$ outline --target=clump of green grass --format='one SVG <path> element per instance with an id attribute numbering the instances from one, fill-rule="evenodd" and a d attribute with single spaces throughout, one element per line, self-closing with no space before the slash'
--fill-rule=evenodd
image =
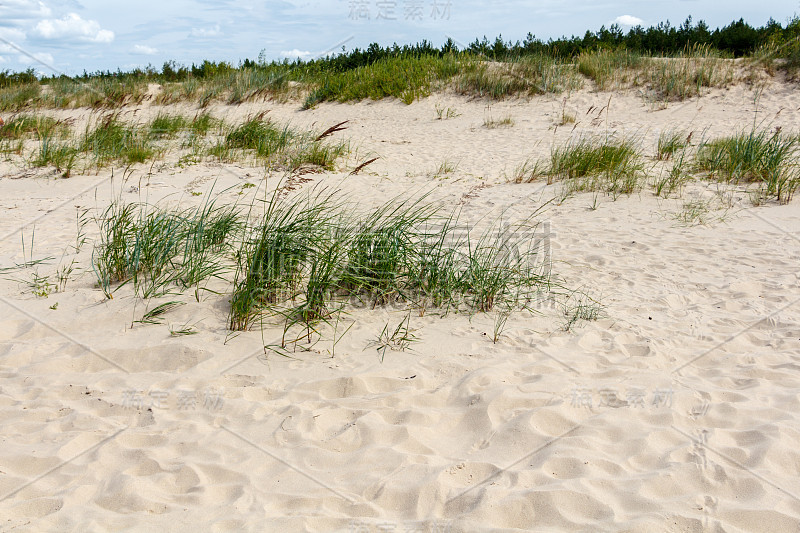
<path id="1" fill-rule="evenodd" d="M 161 324 L 163 321 L 163 315 L 174 309 L 185 305 L 185 302 L 175 301 L 171 301 L 161 304 L 146 312 L 144 314 L 140 320 L 134 321 L 143 324 Z"/>
<path id="2" fill-rule="evenodd" d="M 437 104 L 435 107 L 435 111 L 437 116 L 437 120 L 445 120 L 453 118 L 460 116 L 460 114 L 453 108 L 448 107 L 444 108 Z"/>
<path id="3" fill-rule="evenodd" d="M 439 178 L 443 176 L 447 176 L 455 172 L 458 166 L 458 163 L 445 159 L 440 164 L 433 173 L 432 176 L 434 178 Z"/>
<path id="4" fill-rule="evenodd" d="M 149 129 L 149 135 L 154 138 L 174 138 L 182 130 L 186 129 L 188 125 L 186 117 L 179 115 L 171 115 L 160 113 L 150 122 Z"/>
<path id="5" fill-rule="evenodd" d="M 706 45 L 695 45 L 687 49 L 676 58 L 652 58 L 648 59 L 644 76 L 644 82 L 657 97 L 664 101 L 681 101 L 699 95 L 703 88 L 716 87 L 723 87 L 732 83 L 734 74 L 732 62 Z"/>
<path id="6" fill-rule="evenodd" d="M 0 111 L 19 111 L 29 106 L 37 100 L 41 93 L 41 86 L 37 83 L 25 83 L 27 84 L 13 85 L 6 87 L 0 88 Z"/>
<path id="7" fill-rule="evenodd" d="M 671 159 L 674 154 L 685 149 L 689 144 L 691 140 L 692 134 L 676 130 L 665 130 L 660 134 L 657 146 L 657 159 L 661 161 L 667 161 Z"/>
<path id="8" fill-rule="evenodd" d="M 387 349 L 394 351 L 404 351 L 410 347 L 413 343 L 419 340 L 414 334 L 414 330 L 410 328 L 410 319 L 411 315 L 409 313 L 391 332 L 388 322 L 384 327 L 375 340 L 370 342 L 367 347 L 375 347 L 380 354 L 380 359 L 382 363 L 385 357 L 385 353 Z"/>
<path id="9" fill-rule="evenodd" d="M 632 139 L 602 139 L 582 138 L 567 145 L 553 148 L 548 167 L 542 167 L 538 174 L 529 171 L 524 173 L 530 175 L 528 182 L 540 175 L 546 175 L 549 183 L 559 180 L 564 182 L 566 189 L 565 196 L 574 192 L 595 191 L 603 191 L 615 197 L 621 194 L 631 194 L 640 188 L 644 175 L 639 151 Z"/>
<path id="10" fill-rule="evenodd" d="M 472 312 L 488 312 L 501 303 L 507 308 L 520 307 L 534 293 L 548 287 L 549 273 L 542 269 L 542 252 L 532 234 L 517 227 L 492 228 L 472 238 L 469 230 L 459 227 L 455 216 L 439 217 L 435 207 L 417 202 L 407 203 L 392 202 L 356 218 L 346 214 L 347 206 L 334 202 L 331 196 L 283 200 L 276 195 L 268 202 L 262 224 L 244 244 L 237 256 L 239 260 L 228 324 L 233 331 L 248 329 L 266 313 L 282 317 L 284 321 L 284 343 L 294 343 L 315 333 L 319 323 L 330 323 L 348 302 L 358 305 L 404 304 L 419 310 L 420 316 L 433 307 L 447 309 L 464 305 Z M 304 326 L 302 337 L 287 340 L 288 332 L 296 325 Z"/>
<path id="11" fill-rule="evenodd" d="M 599 90 L 605 91 L 627 86 L 635 83 L 639 74 L 639 70 L 646 61 L 640 54 L 624 49 L 602 49 L 596 51 L 583 53 L 577 58 L 579 72 L 593 80 Z"/>
<path id="12" fill-rule="evenodd" d="M 201 136 L 207 135 L 212 128 L 222 124 L 221 120 L 216 119 L 207 113 L 200 113 L 194 117 L 188 125 L 190 130 L 194 135 Z"/>
<path id="13" fill-rule="evenodd" d="M 533 287 L 547 286 L 547 275 L 538 268 L 533 267 L 533 259 L 540 259 L 540 250 L 536 241 L 515 238 L 515 231 L 530 232 L 530 228 L 523 228 L 501 225 L 490 228 L 476 238 L 467 233 L 466 242 L 465 264 L 459 278 L 458 288 L 465 296 L 470 307 L 481 312 L 489 312 L 502 302 L 504 308 L 508 308 L 529 297 L 528 291 Z"/>
<path id="14" fill-rule="evenodd" d="M 10 159 L 9 155 L 14 154 L 18 155 L 22 154 L 24 146 L 24 141 L 21 139 L 11 139 L 0 137 L 0 154 L 6 154 L 5 158 Z"/>
<path id="15" fill-rule="evenodd" d="M 579 71 L 594 81 L 600 91 L 642 86 L 646 87 L 660 101 L 678 101 L 697 96 L 704 87 L 725 87 L 733 82 L 733 63 L 718 52 L 705 45 L 694 45 L 676 56 L 665 58 L 647 57 L 625 49 L 603 49 L 596 51 L 582 53 L 578 58 Z"/>
<path id="16" fill-rule="evenodd" d="M 574 66 L 554 57 L 543 54 L 535 54 L 512 61 L 497 63 L 492 63 L 463 60 L 460 74 L 453 79 L 453 86 L 458 93 L 473 96 L 487 97 L 498 100 L 509 97 L 563 92 L 580 88 L 582 83 Z"/>
<path id="17" fill-rule="evenodd" d="M 155 157 L 158 153 L 146 131 L 133 125 L 126 124 L 119 120 L 116 114 L 110 114 L 98 121 L 92 129 L 88 124 L 80 143 L 80 150 L 91 155 L 94 159 L 97 166 L 103 166 L 113 161 L 121 161 L 127 163 L 142 163 Z"/>
<path id="18" fill-rule="evenodd" d="M 514 125 L 514 119 L 510 116 L 506 116 L 499 119 L 495 119 L 491 116 L 484 118 L 483 126 L 489 129 L 493 129 L 501 127 L 510 127 Z"/>
<path id="19" fill-rule="evenodd" d="M 116 289 L 131 282 L 136 293 L 146 298 L 182 291 L 194 287 L 197 299 L 203 282 L 219 276 L 224 269 L 221 260 L 227 238 L 241 229 L 239 214 L 235 207 L 216 207 L 212 199 L 199 207 L 187 210 L 156 208 L 137 203 L 123 204 L 115 200 L 97 220 L 100 231 L 99 242 L 95 245 L 92 263 L 99 285 L 109 299 Z"/>
<path id="20" fill-rule="evenodd" d="M 49 136 L 41 136 L 39 139 L 39 145 L 35 156 L 31 161 L 32 166 L 37 167 L 54 166 L 58 172 L 61 172 L 63 177 L 69 178 L 73 169 L 79 153 L 76 147 L 68 143 L 56 141 Z"/>
<path id="21" fill-rule="evenodd" d="M 685 149 L 672 159 L 672 166 L 655 179 L 653 185 L 653 189 L 656 195 L 667 198 L 674 193 L 679 193 L 682 188 L 691 178 L 687 170 L 689 164 L 686 160 L 687 156 Z"/>
<path id="22" fill-rule="evenodd" d="M 788 203 L 800 184 L 800 174 L 796 158 L 798 147 L 798 138 L 786 135 L 778 131 L 772 133 L 754 130 L 704 142 L 699 146 L 696 157 L 696 166 L 698 170 L 708 173 L 709 178 L 733 183 L 754 182 L 762 184 L 766 196 L 775 198 L 781 203 Z"/>
<path id="23" fill-rule="evenodd" d="M 69 126 L 64 122 L 48 116 L 24 114 L 19 114 L 8 119 L 0 128 L 0 138 L 13 139 L 17 139 L 47 135 L 45 136 L 65 137 L 70 131 Z"/>
<path id="24" fill-rule="evenodd" d="M 368 99 L 377 100 L 389 97 L 394 97 L 409 105 L 415 100 L 429 95 L 433 84 L 445 82 L 457 74 L 461 69 L 458 59 L 451 54 L 443 57 L 422 56 L 418 57 L 395 57 L 381 59 L 369 65 L 340 72 L 326 73 L 315 83 L 303 106 L 306 110 L 324 101 L 347 101 Z"/>
<path id="25" fill-rule="evenodd" d="M 562 329 L 568 332 L 574 330 L 576 326 L 584 322 L 597 321 L 600 317 L 602 312 L 602 308 L 599 303 L 588 295 L 576 291 L 569 294 L 562 303 L 563 312 L 565 319 Z"/>
<path id="26" fill-rule="evenodd" d="M 220 159 L 231 158 L 236 150 L 243 150 L 253 154 L 256 158 L 272 168 L 281 167 L 294 170 L 304 166 L 332 170 L 337 159 L 348 151 L 348 145 L 344 143 L 332 143 L 324 139 L 323 135 L 316 135 L 311 132 L 304 133 L 293 130 L 287 125 L 278 125 L 257 115 L 229 131 L 224 140 L 212 147 L 210 153 Z"/>
<path id="27" fill-rule="evenodd" d="M 229 320 L 230 330 L 237 331 L 248 329 L 259 316 L 264 307 L 283 301 L 296 299 L 299 295 L 304 272 L 310 258 L 323 248 L 331 231 L 331 198 L 314 198 L 305 203 L 300 201 L 282 202 L 275 193 L 265 206 L 261 221 L 250 237 L 243 242 L 239 253 Z"/>
<path id="28" fill-rule="evenodd" d="M 347 247 L 347 266 L 343 273 L 342 284 L 353 294 L 359 296 L 363 295 L 372 302 L 373 307 L 403 296 L 405 288 L 408 284 L 408 267 L 414 247 L 417 242 L 417 226 L 431 217 L 432 211 L 430 206 L 422 205 L 409 206 L 389 203 L 376 210 L 357 222 Z"/>
<path id="29" fill-rule="evenodd" d="M 538 161 L 533 161 L 529 158 L 516 166 L 510 178 L 514 183 L 529 183 L 535 180 L 539 176 L 543 174 L 542 164 Z"/>

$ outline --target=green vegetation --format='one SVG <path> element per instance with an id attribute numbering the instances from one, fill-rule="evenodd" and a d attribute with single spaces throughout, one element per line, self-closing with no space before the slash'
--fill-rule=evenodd
<path id="1" fill-rule="evenodd" d="M 660 133 L 657 148 L 657 159 L 663 161 L 669 161 L 678 152 L 686 148 L 691 140 L 693 134 L 675 130 L 667 130 Z"/>
<path id="2" fill-rule="evenodd" d="M 455 215 L 441 216 L 435 206 L 419 203 L 391 202 L 361 216 L 347 215 L 347 207 L 330 195 L 282 200 L 275 196 L 269 201 L 259 226 L 255 228 L 240 250 L 229 323 L 233 331 L 247 329 L 267 313 L 283 317 L 285 345 L 288 332 L 295 326 L 303 326 L 303 336 L 312 336 L 318 323 L 328 323 L 346 304 L 374 306 L 403 303 L 423 314 L 430 308 L 457 309 L 463 306 L 472 311 L 485 312 L 502 303 L 508 307 L 522 307 L 534 294 L 549 289 L 549 276 L 542 268 L 544 251 L 538 250 L 532 231 L 521 232 L 519 227 L 489 229 L 477 236 L 459 226 Z"/>
<path id="3" fill-rule="evenodd" d="M 371 64 L 340 72 L 326 73 L 310 83 L 313 88 L 304 103 L 304 108 L 310 108 L 323 101 L 344 101 L 368 99 L 376 100 L 392 96 L 408 104 L 421 97 L 429 95 L 433 84 L 450 79 L 461 70 L 462 66 L 453 54 L 442 57 L 425 56 L 417 57 L 407 57 L 401 56 L 381 59 Z"/>
<path id="4" fill-rule="evenodd" d="M 581 88 L 583 83 L 572 64 L 559 58 L 538 53 L 497 63 L 478 62 L 474 61 L 467 62 L 453 82 L 456 91 L 460 94 L 482 96 L 499 99 L 517 95 L 528 95 L 563 92 Z"/>
<path id="5" fill-rule="evenodd" d="M 735 183 L 746 182 L 760 183 L 766 196 L 775 198 L 782 203 L 788 203 L 800 184 L 800 169 L 797 161 L 798 141 L 797 137 L 785 135 L 780 132 L 769 133 L 765 131 L 752 131 L 703 142 L 698 148 L 696 158 L 696 168 L 700 171 L 707 172 L 709 178 Z"/>
<path id="6" fill-rule="evenodd" d="M 600 91 L 632 87 L 644 87 L 659 101 L 679 101 L 699 95 L 703 88 L 728 86 L 733 81 L 733 64 L 722 54 L 703 44 L 686 49 L 673 57 L 648 57 L 625 49 L 603 49 L 583 53 L 578 59 L 580 72 L 593 80 Z"/>
<path id="7" fill-rule="evenodd" d="M 228 125 L 206 113 L 198 114 L 193 117 L 160 113 L 150 122 L 142 124 L 124 122 L 118 113 L 110 113 L 89 121 L 81 135 L 76 135 L 69 123 L 43 115 L 21 114 L 10 117 L 0 128 L 0 153 L 25 155 L 28 163 L 34 167 L 53 166 L 67 178 L 75 168 L 100 168 L 117 162 L 127 165 L 152 161 L 172 150 L 179 150 L 181 164 L 191 161 L 197 162 L 207 155 L 223 161 L 250 161 L 254 159 L 269 168 L 313 170 L 317 169 L 332 170 L 337 160 L 349 153 L 349 144 L 345 142 L 334 142 L 329 139 L 330 135 L 342 129 L 340 125 L 331 132 L 304 132 L 257 117 L 248 119 L 240 125 Z M 33 148 L 26 153 L 24 141 L 35 141 Z"/>
<path id="8" fill-rule="evenodd" d="M 228 63 L 204 61 L 201 65 L 182 66 L 169 61 L 159 70 L 151 68 L 128 71 L 86 73 L 74 79 L 63 76 L 37 79 L 32 70 L 20 73 L 0 70 L 0 110 L 18 111 L 30 107 L 115 109 L 122 105 L 142 103 L 148 96 L 148 83 L 160 84 L 161 88 L 152 94 L 156 105 L 194 100 L 201 108 L 216 102 L 234 104 L 268 98 L 300 98 L 307 109 L 325 101 L 346 101 L 392 97 L 408 103 L 446 85 L 464 94 L 494 98 L 570 91 L 583 85 L 579 72 L 593 80 L 601 89 L 632 85 L 646 87 L 659 101 L 680 100 L 696 95 L 701 88 L 723 86 L 731 81 L 732 63 L 724 58 L 752 56 L 751 64 L 784 69 L 795 76 L 800 65 L 800 19 L 794 18 L 783 25 L 773 20 L 757 29 L 740 20 L 712 31 L 702 20 L 696 24 L 689 18 L 677 28 L 667 22 L 649 28 L 635 27 L 625 33 L 616 25 L 583 35 L 543 41 L 530 34 L 522 42 L 476 40 L 460 50 L 451 39 L 438 48 L 426 41 L 413 45 L 383 47 L 378 44 L 305 62 L 246 60 L 236 67 Z"/>
<path id="9" fill-rule="evenodd" d="M 527 307 L 534 298 L 550 290 L 550 274 L 540 240 L 535 237 L 536 224 L 490 224 L 479 232 L 460 225 L 456 214 L 443 215 L 437 206 L 420 202 L 391 201 L 375 209 L 354 213 L 353 206 L 342 202 L 329 193 L 285 199 L 277 192 L 263 203 L 263 212 L 257 216 L 258 204 L 251 205 L 249 217 L 236 206 L 221 206 L 212 199 L 197 207 L 184 209 L 114 202 L 96 219 L 100 230 L 91 262 L 99 287 L 109 299 L 122 287 L 131 284 L 134 294 L 146 300 L 193 291 L 197 300 L 215 279 L 214 293 L 231 286 L 229 326 L 232 331 L 246 330 L 270 316 L 283 322 L 284 346 L 319 333 L 319 324 L 332 324 L 347 307 L 402 306 L 409 314 L 415 309 L 421 317 L 428 310 L 486 312 L 501 308 L 505 314 Z M 175 306 L 177 301 L 169 301 L 148 311 L 139 322 L 152 323 Z M 386 343 L 408 340 L 408 321 L 392 335 L 387 328 Z"/>
<path id="10" fill-rule="evenodd" d="M 257 116 L 228 131 L 223 141 L 212 149 L 214 154 L 222 159 L 230 157 L 234 150 L 243 150 L 251 153 L 269 167 L 279 167 L 294 170 L 304 166 L 317 167 L 326 170 L 332 170 L 336 160 L 348 151 L 347 143 L 332 143 L 324 141 L 324 134 L 300 133 L 292 130 L 286 125 L 281 126 Z"/>
<path id="11" fill-rule="evenodd" d="M 194 288 L 197 299 L 207 280 L 220 276 L 224 268 L 222 263 L 229 239 L 242 229 L 241 217 L 236 206 L 216 206 L 212 200 L 196 208 L 181 210 L 153 207 L 137 203 L 123 204 L 114 201 L 97 220 L 100 231 L 99 241 L 95 246 L 92 264 L 99 285 L 108 299 L 113 297 L 113 293 L 121 286 L 132 283 L 135 292 L 145 299 Z"/>
<path id="12" fill-rule="evenodd" d="M 159 152 L 155 146 L 150 142 L 145 131 L 134 125 L 123 123 L 116 114 L 110 114 L 98 121 L 92 129 L 88 124 L 86 130 L 80 141 L 79 146 L 80 151 L 88 154 L 99 168 L 113 161 L 119 161 L 127 164 L 136 163 L 142 163 L 155 157 Z"/>
<path id="13" fill-rule="evenodd" d="M 527 162 L 515 171 L 515 182 L 532 181 L 541 176 L 546 176 L 549 184 L 557 180 L 564 182 L 564 195 L 567 196 L 575 192 L 590 191 L 603 191 L 615 197 L 621 194 L 631 194 L 640 188 L 644 175 L 640 154 L 632 139 L 604 139 L 582 138 L 567 145 L 553 148 L 548 165 L 538 163 L 533 165 Z"/>

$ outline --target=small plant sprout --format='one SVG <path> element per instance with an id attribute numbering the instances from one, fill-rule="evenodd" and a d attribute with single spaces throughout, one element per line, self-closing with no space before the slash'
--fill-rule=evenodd
<path id="1" fill-rule="evenodd" d="M 368 347 L 375 347 L 380 354 L 380 361 L 384 362 L 385 353 L 387 349 L 394 351 L 404 351 L 410 347 L 414 342 L 418 342 L 418 338 L 414 334 L 414 330 L 410 328 L 410 313 L 392 330 L 388 322 L 375 340 L 369 343 Z"/>
<path id="2" fill-rule="evenodd" d="M 448 176 L 456 171 L 458 164 L 447 159 L 445 159 L 434 172 L 433 175 L 434 178 L 439 178 L 444 176 Z"/>
<path id="3" fill-rule="evenodd" d="M 184 305 L 184 302 L 176 301 L 171 301 L 159 305 L 148 311 L 144 314 L 140 320 L 135 321 L 135 323 L 148 324 L 160 324 L 163 320 L 163 316 L 170 311 Z"/>
<path id="4" fill-rule="evenodd" d="M 461 115 L 454 109 L 449 107 L 443 107 L 436 103 L 435 107 L 435 111 L 437 116 L 437 120 L 444 120 L 457 117 Z"/>
<path id="5" fill-rule="evenodd" d="M 492 341 L 494 345 L 497 343 L 505 328 L 507 322 L 513 310 L 510 306 L 498 306 L 495 313 Z"/>
<path id="6" fill-rule="evenodd" d="M 572 331 L 578 325 L 583 322 L 594 321 L 601 317 L 602 308 L 599 303 L 587 295 L 576 291 L 569 294 L 564 301 L 562 305 L 565 319 L 562 329 L 566 332 Z"/>
<path id="7" fill-rule="evenodd" d="M 179 337 L 197 334 L 198 332 L 196 329 L 195 325 L 189 325 L 188 322 L 181 325 L 170 325 L 169 329 L 171 337 Z"/>
<path id="8" fill-rule="evenodd" d="M 566 96 L 562 101 L 561 111 L 559 120 L 556 125 L 563 126 L 567 124 L 572 124 L 576 122 L 576 116 L 574 113 L 567 111 L 567 103 L 568 99 Z"/>

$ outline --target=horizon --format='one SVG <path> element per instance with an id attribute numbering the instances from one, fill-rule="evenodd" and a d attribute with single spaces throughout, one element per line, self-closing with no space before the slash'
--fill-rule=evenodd
<path id="1" fill-rule="evenodd" d="M 645 28 L 669 21 L 676 28 L 690 16 L 695 24 L 703 20 L 713 31 L 741 18 L 754 27 L 764 26 L 771 17 L 783 25 L 798 13 L 795 1 L 770 0 L 754 9 L 751 3 L 735 2 L 722 10 L 709 0 L 693 0 L 690 12 L 684 13 L 686 1 L 670 1 L 657 6 L 643 6 L 629 0 L 597 6 L 583 0 L 566 6 L 550 2 L 514 1 L 486 6 L 470 0 L 345 0 L 272 3 L 222 0 L 182 1 L 164 5 L 149 1 L 139 3 L 140 8 L 70 0 L 56 7 L 52 1 L 12 0 L 0 3 L 0 71 L 20 72 L 32 67 L 40 75 L 64 74 L 157 67 L 168 61 L 187 66 L 207 60 L 234 64 L 263 55 L 267 62 L 321 57 L 377 43 L 382 46 L 413 44 L 425 40 L 438 47 L 450 37 L 462 48 L 476 39 L 502 37 L 504 41 L 522 41 L 529 32 L 542 41 L 582 35 L 616 24 L 625 32 L 639 24 Z"/>

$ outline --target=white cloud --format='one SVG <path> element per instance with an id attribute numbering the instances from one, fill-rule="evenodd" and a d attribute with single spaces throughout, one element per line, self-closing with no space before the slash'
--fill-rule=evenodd
<path id="1" fill-rule="evenodd" d="M 622 15 L 611 21 L 621 26 L 625 26 L 632 27 L 640 25 L 644 25 L 644 21 L 637 17 L 629 15 Z"/>
<path id="2" fill-rule="evenodd" d="M 154 55 L 158 53 L 157 49 L 146 45 L 136 44 L 132 48 L 133 53 L 145 55 Z"/>
<path id="3" fill-rule="evenodd" d="M 309 51 L 303 51 L 296 49 L 288 51 L 281 51 L 281 57 L 289 58 L 293 58 L 306 59 L 312 56 L 312 53 Z"/>
<path id="4" fill-rule="evenodd" d="M 6 27 L 0 27 L 0 38 L 1 38 L 7 41 L 15 42 L 17 43 L 26 39 L 26 35 L 24 31 L 18 28 Z"/>
<path id="5" fill-rule="evenodd" d="M 190 35 L 191 37 L 206 38 L 215 37 L 221 35 L 221 30 L 219 25 L 216 25 L 212 28 L 192 28 Z"/>
<path id="6" fill-rule="evenodd" d="M 102 29 L 97 21 L 82 19 L 77 13 L 70 13 L 59 19 L 47 19 L 39 21 L 33 29 L 35 35 L 44 39 L 51 39 L 74 40 L 99 43 L 109 43 L 113 41 L 115 36 L 112 31 Z"/>
<path id="7" fill-rule="evenodd" d="M 51 16 L 53 12 L 43 2 L 30 0 L 5 0 L 0 5 L 0 20 L 8 21 L 9 20 L 23 20 L 38 19 Z"/>
<path id="8" fill-rule="evenodd" d="M 42 63 L 48 66 L 54 64 L 54 59 L 52 55 L 48 53 L 39 52 L 31 55 L 35 56 L 32 58 L 28 56 L 24 55 L 18 55 L 18 63 L 28 65 Z"/>

